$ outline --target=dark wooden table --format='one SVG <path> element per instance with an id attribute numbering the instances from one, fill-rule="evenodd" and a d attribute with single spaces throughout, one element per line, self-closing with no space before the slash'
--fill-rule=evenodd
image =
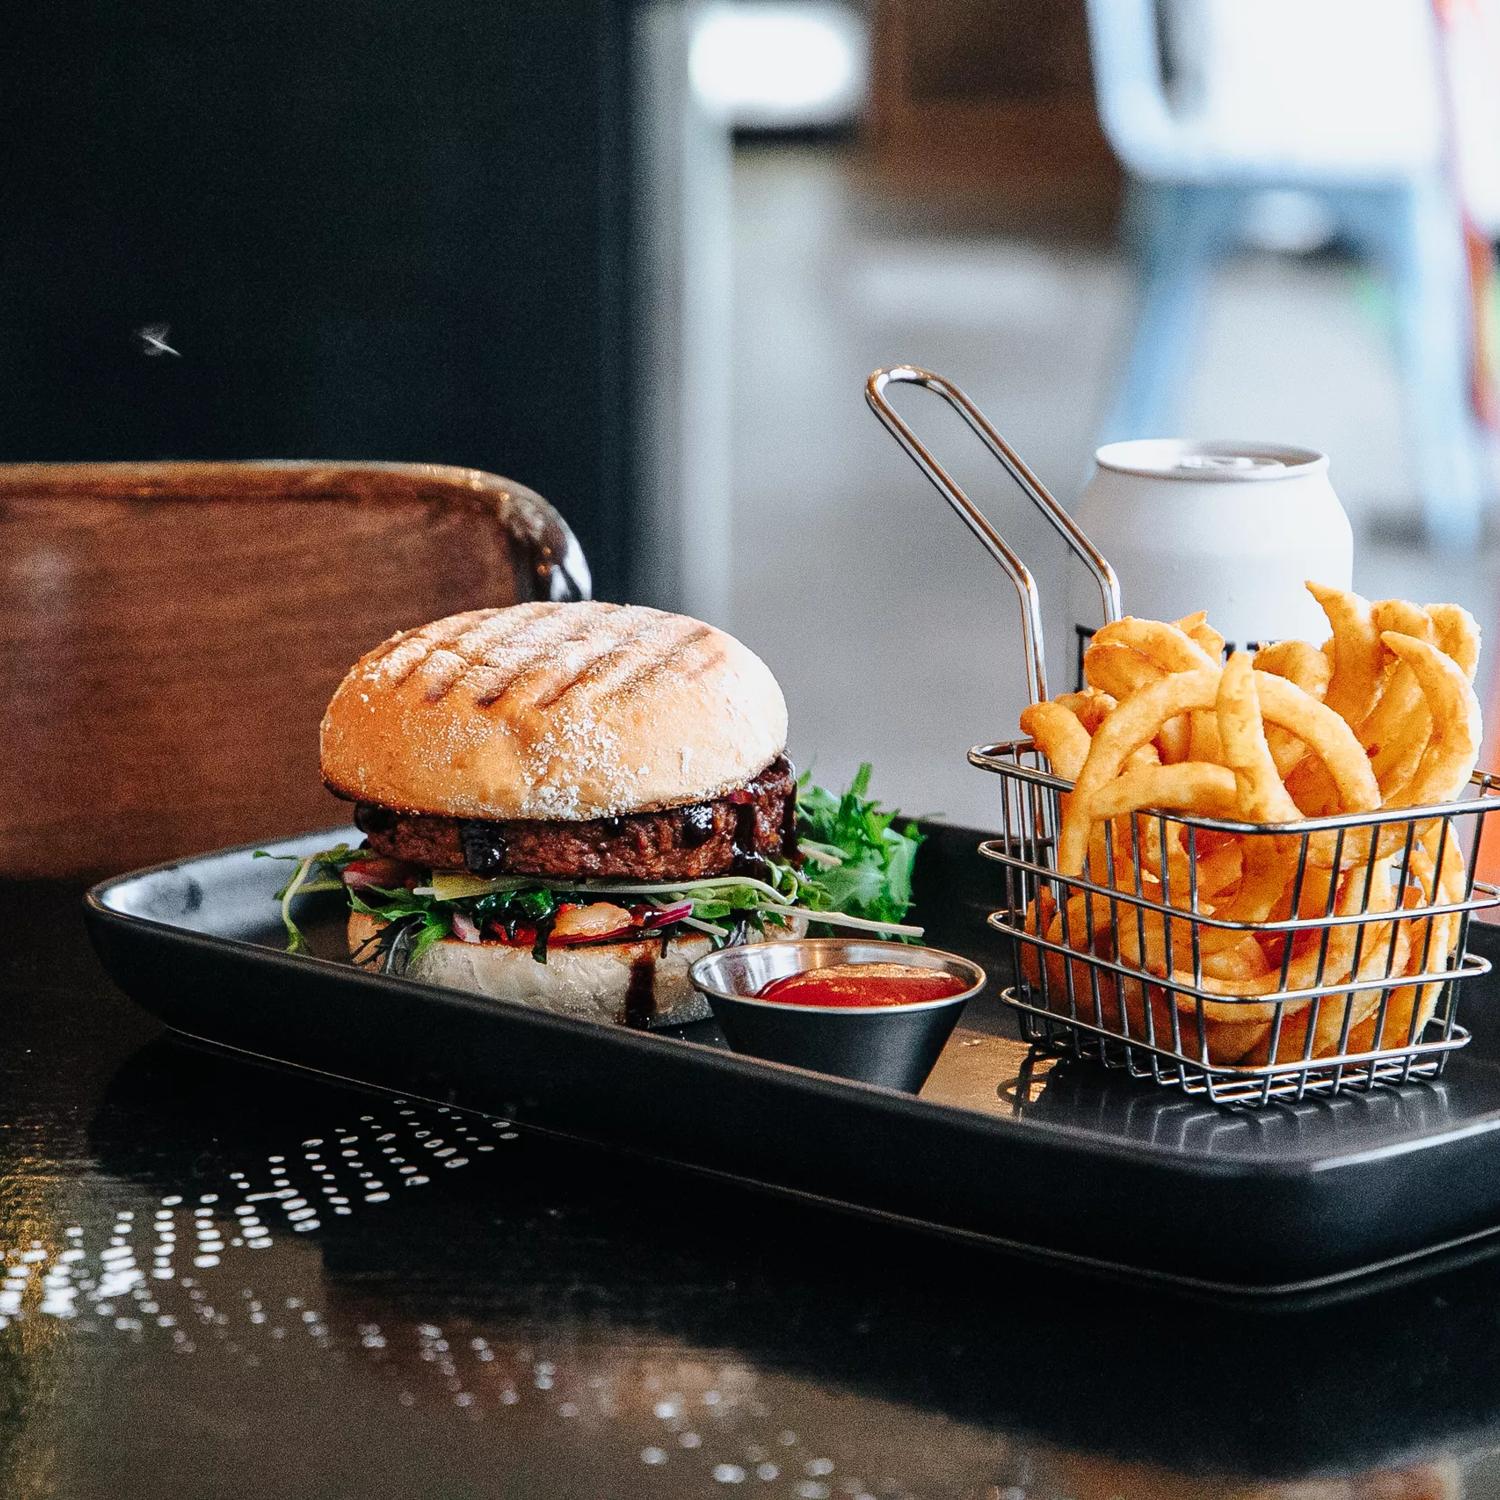
<path id="1" fill-rule="evenodd" d="M 169 1037 L 113 989 L 87 948 L 75 885 L 27 883 L 1 889 L 7 922 L 0 1097 L 0 1497 L 40 1497 L 559 1497 L 760 1495 L 818 1500 L 857 1497 L 1347 1496 L 1500 1495 L 1500 1265 L 1489 1261 L 1360 1301 L 1272 1314 L 1080 1279 L 778 1201 L 606 1151 L 248 1061 Z"/>

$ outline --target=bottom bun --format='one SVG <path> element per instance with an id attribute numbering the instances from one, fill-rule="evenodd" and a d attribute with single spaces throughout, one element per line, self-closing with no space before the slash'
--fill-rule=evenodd
<path id="1" fill-rule="evenodd" d="M 670 938 L 664 951 L 660 939 L 550 948 L 545 964 L 534 960 L 530 949 L 496 942 L 467 943 L 453 937 L 437 941 L 404 970 L 406 977 L 562 1015 L 629 1025 L 678 1024 L 709 1018 L 709 1007 L 688 981 L 689 967 L 712 948 L 709 937 L 697 936 Z M 367 967 L 377 967 L 382 961 L 372 942 L 388 924 L 365 913 L 351 912 L 348 927 L 349 952 Z"/>

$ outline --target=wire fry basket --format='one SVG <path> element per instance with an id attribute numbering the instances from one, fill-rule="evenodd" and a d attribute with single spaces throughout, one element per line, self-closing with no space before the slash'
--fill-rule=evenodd
<path id="1" fill-rule="evenodd" d="M 1076 876 L 1059 875 L 1052 860 L 1068 783 L 1051 774 L 1032 742 L 1018 740 L 970 751 L 970 763 L 1002 776 L 1002 836 L 980 847 L 1002 870 L 1006 905 L 988 920 L 1011 939 L 1017 982 L 1003 997 L 1021 1013 L 1023 1037 L 1049 1051 L 1082 1056 L 1222 1102 L 1251 1102 L 1438 1076 L 1449 1054 L 1469 1038 L 1457 1019 L 1458 982 L 1489 970 L 1490 962 L 1465 950 L 1469 915 L 1500 897 L 1473 875 L 1482 821 L 1500 800 L 1500 782 L 1477 773 L 1464 800 L 1445 806 L 1323 818 L 1292 825 L 1265 825 L 1166 813 L 1135 814 L 1123 834 L 1106 824 L 1102 851 Z M 1208 863 L 1228 839 L 1277 841 L 1292 873 L 1287 917 L 1255 923 L 1222 920 L 1208 912 L 1200 884 Z M 1226 994 L 1221 982 L 1251 943 L 1272 969 L 1263 994 Z M 1182 857 L 1156 860 L 1152 852 L 1176 848 Z"/>
<path id="2" fill-rule="evenodd" d="M 1219 1102 L 1251 1104 L 1436 1077 L 1469 1035 L 1456 1018 L 1461 982 L 1492 967 L 1466 946 L 1472 912 L 1500 903 L 1500 890 L 1475 878 L 1483 821 L 1500 802 L 1500 779 L 1479 771 L 1456 803 L 1263 824 L 1148 810 L 1103 822 L 1079 874 L 1060 874 L 1054 856 L 1071 783 L 1054 775 L 1033 741 L 1018 739 L 971 749 L 969 763 L 1001 777 L 1001 834 L 980 847 L 1001 871 L 1005 903 L 988 921 L 1011 940 L 1015 980 L 1001 998 L 1019 1013 L 1022 1036 L 1040 1052 L 1082 1058 Z M 961 391 L 932 373 L 905 365 L 873 373 L 866 394 L 875 413 L 1012 579 L 1021 601 L 1029 687 L 1035 699 L 1047 697 L 1039 594 L 1031 573 L 885 399 L 889 383 L 917 383 L 952 405 L 1051 522 L 1098 582 L 1106 621 L 1120 618 L 1119 585 L 1109 564 Z M 1263 854 L 1292 872 L 1281 904 L 1267 921 L 1235 921 L 1214 915 L 1215 863 L 1231 848 L 1243 867 Z"/>

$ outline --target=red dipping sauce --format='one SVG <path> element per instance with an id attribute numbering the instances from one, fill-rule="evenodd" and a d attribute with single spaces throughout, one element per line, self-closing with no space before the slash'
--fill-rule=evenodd
<path id="1" fill-rule="evenodd" d="M 851 963 L 803 971 L 772 981 L 757 992 L 757 998 L 781 1003 L 833 1008 L 905 1005 L 953 997 L 969 987 L 963 979 L 939 969 L 896 963 Z"/>

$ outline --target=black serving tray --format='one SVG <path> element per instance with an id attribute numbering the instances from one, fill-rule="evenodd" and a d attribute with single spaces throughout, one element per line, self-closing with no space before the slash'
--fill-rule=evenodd
<path id="1" fill-rule="evenodd" d="M 1216 1293 L 1306 1297 L 1350 1294 L 1500 1247 L 1500 1023 L 1492 1014 L 1500 984 L 1486 977 L 1469 982 L 1462 1014 L 1474 1037 L 1438 1081 L 1255 1109 L 1214 1105 L 1077 1062 L 1034 1056 L 1018 1039 L 1013 1015 L 997 998 L 1009 961 L 983 917 L 998 898 L 995 869 L 976 854 L 979 832 L 935 825 L 919 860 L 918 913 L 933 943 L 971 955 L 988 968 L 993 983 L 969 1008 L 920 1098 L 733 1055 L 711 1023 L 652 1034 L 551 1016 L 354 968 L 342 958 L 342 897 L 307 898 L 306 927 L 318 956 L 287 955 L 273 895 L 288 868 L 239 847 L 104 881 L 85 898 L 89 930 L 107 970 L 134 999 L 179 1032 L 276 1060 L 648 1153 L 691 1167 L 1025 1253 Z M 299 855 L 355 835 L 341 828 L 264 845 L 274 853 Z M 1475 924 L 1473 946 L 1500 957 L 1500 931 Z"/>

